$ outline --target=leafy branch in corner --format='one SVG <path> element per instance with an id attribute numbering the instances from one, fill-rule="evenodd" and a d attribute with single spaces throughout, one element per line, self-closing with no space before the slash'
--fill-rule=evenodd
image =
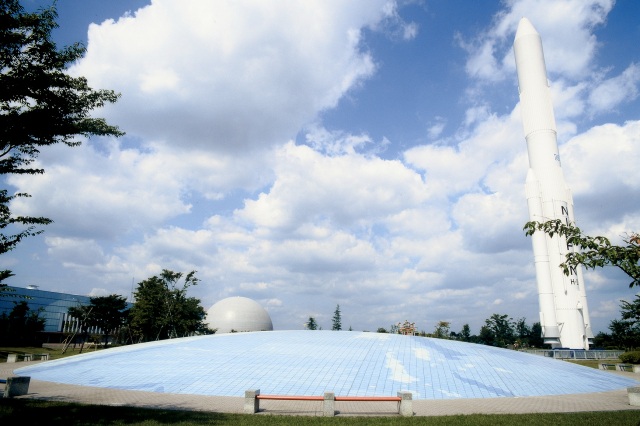
<path id="1" fill-rule="evenodd" d="M 632 233 L 623 238 L 625 245 L 613 245 L 606 237 L 600 236 L 591 237 L 583 234 L 581 230 L 574 225 L 564 223 L 559 219 L 543 222 L 531 221 L 526 223 L 523 229 L 527 236 L 531 236 L 536 232 L 540 231 L 551 237 L 557 235 L 565 238 L 568 246 L 575 247 L 577 251 L 569 251 L 566 256 L 565 262 L 560 265 L 565 275 L 569 275 L 571 270 L 581 265 L 588 269 L 593 269 L 610 265 L 619 268 L 627 274 L 632 280 L 629 287 L 640 286 L 640 234 Z"/>
<path id="2" fill-rule="evenodd" d="M 112 90 L 91 88 L 85 77 L 74 77 L 68 72 L 69 68 L 84 56 L 86 49 L 80 42 L 58 49 L 51 34 L 58 26 L 56 4 L 33 13 L 25 11 L 19 0 L 0 0 L 0 177 L 7 175 L 38 175 L 46 172 L 40 166 L 34 167 L 41 149 L 61 143 L 71 147 L 78 146 L 83 138 L 94 136 L 121 136 L 125 134 L 116 126 L 109 125 L 105 119 L 93 116 L 92 112 L 118 100 L 120 95 Z M 19 197 L 30 197 L 25 193 L 10 194 L 7 188 L 0 188 L 0 255 L 12 250 L 22 239 L 41 234 L 40 226 L 51 224 L 51 220 L 45 217 L 12 215 L 12 201 Z M 1 282 L 14 274 L 9 270 L 0 270 L 0 295 L 8 287 Z"/>

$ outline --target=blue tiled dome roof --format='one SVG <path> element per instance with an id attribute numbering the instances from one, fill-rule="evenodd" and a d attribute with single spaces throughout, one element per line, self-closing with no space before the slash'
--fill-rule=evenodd
<path id="1" fill-rule="evenodd" d="M 89 353 L 33 365 L 15 370 L 16 374 L 28 375 L 37 380 L 98 387 L 171 393 L 242 397 L 247 389 L 260 389 L 264 394 L 321 395 L 327 390 L 346 396 L 395 396 L 397 391 L 412 391 L 414 399 L 437 399 L 515 397 L 601 392 L 638 386 L 638 382 L 612 373 L 540 356 L 509 350 L 455 341 L 391 334 L 338 331 L 314 331 L 303 330 L 240 333 L 191 337 L 139 344 Z"/>

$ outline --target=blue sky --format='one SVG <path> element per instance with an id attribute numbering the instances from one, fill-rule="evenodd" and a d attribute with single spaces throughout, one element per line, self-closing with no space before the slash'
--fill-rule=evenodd
<path id="1" fill-rule="evenodd" d="M 196 269 L 202 282 L 190 291 L 207 308 L 226 296 L 246 296 L 268 309 L 276 329 L 300 329 L 310 315 L 328 329 L 336 304 L 340 304 L 345 329 L 372 330 L 410 319 L 421 330 L 432 331 L 438 321 L 449 321 L 454 332 L 468 322 L 474 334 L 494 312 L 537 322 L 538 303 L 531 241 L 521 232 L 527 217 L 524 183 L 528 166 L 521 122 L 512 42 L 519 19 L 526 15 L 541 34 L 553 96 L 564 174 L 573 191 L 577 224 L 587 233 L 608 236 L 614 241 L 640 228 L 640 145 L 639 88 L 640 78 L 640 5 L 634 1 L 385 1 L 134 1 L 58 1 L 60 27 L 54 34 L 60 45 L 83 40 L 88 52 L 69 72 L 87 77 L 93 87 L 114 89 L 123 95 L 118 103 L 95 112 L 128 133 L 123 139 L 94 138 L 77 148 L 55 147 L 42 152 L 39 161 L 46 175 L 9 177 L 9 185 L 34 197 L 14 203 L 15 213 L 48 216 L 55 222 L 0 260 L 17 274 L 9 284 L 90 295 L 129 294 L 136 283 L 165 269 L 187 272 Z M 619 313 L 619 300 L 632 300 L 638 289 L 629 289 L 626 277 L 612 268 L 584 274 L 594 332 L 603 331 Z M 30 10 L 50 2 L 24 0 Z"/>

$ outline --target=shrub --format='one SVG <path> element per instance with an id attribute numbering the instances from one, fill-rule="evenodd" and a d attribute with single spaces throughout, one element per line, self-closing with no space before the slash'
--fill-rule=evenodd
<path id="1" fill-rule="evenodd" d="M 640 364 L 640 351 L 633 351 L 631 352 L 626 352 L 620 355 L 619 357 L 621 361 L 625 363 L 636 364 Z"/>

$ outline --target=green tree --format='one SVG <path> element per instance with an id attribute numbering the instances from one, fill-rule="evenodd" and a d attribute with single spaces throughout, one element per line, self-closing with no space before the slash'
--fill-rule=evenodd
<path id="1" fill-rule="evenodd" d="M 594 336 L 593 342 L 593 347 L 596 348 L 609 349 L 613 348 L 614 344 L 610 335 L 601 331 Z"/>
<path id="2" fill-rule="evenodd" d="M 125 323 L 128 313 L 126 298 L 117 294 L 113 294 L 108 296 L 90 297 L 90 305 L 92 309 L 90 317 L 90 323 L 100 329 L 104 337 L 104 348 L 107 345 L 109 338 L 113 333 L 121 328 Z"/>
<path id="3" fill-rule="evenodd" d="M 82 305 L 68 308 L 68 313 L 73 319 L 69 325 L 70 330 L 80 334 L 83 338 L 83 345 L 89 334 L 90 329 L 103 334 L 105 348 L 112 333 L 124 325 L 128 314 L 126 299 L 122 296 L 115 294 L 106 296 L 91 297 L 89 305 Z"/>
<path id="4" fill-rule="evenodd" d="M 200 299 L 192 297 L 179 297 L 176 301 L 173 316 L 174 325 L 173 326 L 174 331 L 173 336 L 177 337 L 186 336 L 194 334 L 214 334 L 215 330 L 210 330 L 205 322 L 206 312 L 202 306 Z"/>
<path id="5" fill-rule="evenodd" d="M 436 326 L 433 334 L 432 337 L 442 339 L 449 339 L 450 337 L 450 323 L 445 321 L 439 321 Z"/>
<path id="6" fill-rule="evenodd" d="M 611 332 L 611 340 L 619 347 L 626 349 L 630 349 L 634 347 L 638 339 L 638 335 L 631 322 L 617 319 L 613 319 L 610 323 L 608 327 Z"/>
<path id="7" fill-rule="evenodd" d="M 341 313 L 340 309 L 339 304 L 338 304 L 334 312 L 334 314 L 332 324 L 332 330 L 335 331 L 339 331 L 342 329 L 341 322 Z"/>
<path id="8" fill-rule="evenodd" d="M 195 270 L 185 275 L 183 285 L 178 285 L 184 274 L 164 269 L 161 274 L 149 278 L 139 283 L 137 289 L 134 294 L 135 302 L 130 312 L 130 329 L 139 341 L 163 340 L 168 338 L 183 337 L 195 333 L 209 334 L 213 332 L 204 323 L 206 313 L 200 304 L 200 300 L 195 298 L 187 298 L 186 293 L 188 288 L 196 285 L 199 281 L 195 275 Z"/>
<path id="9" fill-rule="evenodd" d="M 533 323 L 530 327 L 526 322 L 526 318 L 520 318 L 515 322 L 514 327 L 515 339 L 516 337 L 515 346 L 518 349 L 530 347 L 541 348 L 545 345 L 542 336 L 542 329 L 539 322 Z"/>
<path id="10" fill-rule="evenodd" d="M 305 323 L 305 327 L 309 330 L 317 330 L 318 327 L 316 321 L 313 317 L 309 317 L 308 321 Z"/>
<path id="11" fill-rule="evenodd" d="M 611 339 L 616 346 L 626 348 L 624 349 L 640 348 L 640 295 L 636 295 L 632 303 L 621 299 L 621 319 L 615 319 L 610 322 L 609 329 L 611 332 Z"/>
<path id="12" fill-rule="evenodd" d="M 513 321 L 508 315 L 493 314 L 490 318 L 485 320 L 486 327 L 488 328 L 492 335 L 493 339 L 492 345 L 495 346 L 504 347 L 515 342 L 515 329 Z"/>
<path id="13" fill-rule="evenodd" d="M 600 236 L 593 237 L 584 235 L 580 229 L 574 225 L 565 223 L 557 219 L 541 223 L 533 221 L 526 223 L 524 229 L 527 237 L 539 231 L 543 232 L 551 237 L 557 235 L 565 238 L 568 247 L 575 247 L 578 251 L 569 251 L 563 263 L 559 265 L 566 275 L 570 275 L 572 270 L 581 265 L 588 269 L 593 269 L 609 265 L 617 267 L 627 274 L 632 280 L 628 287 L 640 286 L 640 234 L 634 233 L 622 239 L 627 246 L 613 246 L 607 238 Z"/>
<path id="14" fill-rule="evenodd" d="M 56 28 L 57 13 L 55 5 L 34 13 L 27 13 L 17 0 L 0 0 L 0 175 L 13 174 L 42 174 L 45 170 L 32 166 L 43 147 L 60 143 L 76 147 L 80 142 L 78 136 L 110 135 L 119 136 L 123 134 L 118 128 L 107 124 L 104 119 L 89 116 L 93 110 L 117 101 L 119 95 L 110 90 L 95 90 L 88 86 L 86 78 L 70 76 L 66 71 L 68 67 L 83 56 L 85 49 L 79 42 L 58 50 L 51 37 L 52 30 Z M 16 198 L 30 196 L 24 193 L 9 194 L 8 189 L 0 189 L 0 254 L 10 251 L 24 238 L 42 233 L 37 227 L 51 223 L 50 219 L 39 217 L 15 216 L 11 213 L 9 203 Z M 8 269 L 0 272 L 0 282 L 13 275 Z"/>
<path id="15" fill-rule="evenodd" d="M 478 343 L 490 346 L 494 346 L 495 344 L 495 334 L 491 328 L 486 325 L 482 325 L 484 326 L 481 326 L 480 331 L 478 338 Z"/>
<path id="16" fill-rule="evenodd" d="M 519 318 L 515 323 L 515 331 L 516 337 L 523 341 L 528 341 L 531 335 L 531 329 L 527 323 L 526 322 L 526 318 Z"/>
<path id="17" fill-rule="evenodd" d="M 71 318 L 67 324 L 66 331 L 75 335 L 80 335 L 81 341 L 80 353 L 82 353 L 85 343 L 88 339 L 89 335 L 89 330 L 93 323 L 92 314 L 93 307 L 90 305 L 80 305 L 78 306 L 70 307 L 67 312 Z M 67 345 L 62 349 L 64 354 L 69 345 L 75 339 L 70 339 Z"/>
<path id="18" fill-rule="evenodd" d="M 634 301 L 630 302 L 621 299 L 621 315 L 622 319 L 628 321 L 635 327 L 640 331 L 640 295 L 637 294 Z"/>
<path id="19" fill-rule="evenodd" d="M 464 324 L 462 329 L 458 335 L 460 340 L 467 342 L 471 342 L 471 333 L 469 324 Z"/>
<path id="20" fill-rule="evenodd" d="M 0 255 L 8 252 L 14 249 L 21 240 L 30 236 L 36 236 L 44 231 L 36 229 L 36 225 L 48 225 L 52 220 L 42 217 L 34 217 L 12 216 L 9 205 L 12 200 L 22 197 L 30 197 L 25 193 L 17 193 L 13 195 L 8 195 L 7 189 L 0 189 Z M 8 296 L 7 292 L 10 291 L 4 281 L 14 275 L 10 270 L 0 270 L 0 296 Z M 14 234 L 7 233 L 7 231 L 14 232 L 15 227 L 26 226 L 26 228 Z M 2 115 L 0 112 L 0 122 Z"/>
<path id="21" fill-rule="evenodd" d="M 534 322 L 531 327 L 531 334 L 529 340 L 529 346 L 536 348 L 541 348 L 545 347 L 544 340 L 542 336 L 542 328 L 540 322 Z"/>
<path id="22" fill-rule="evenodd" d="M 0 340 L 6 345 L 35 345 L 37 341 L 37 333 L 43 331 L 45 326 L 45 319 L 40 317 L 40 313 L 44 310 L 41 308 L 32 312 L 29 307 L 26 301 L 14 302 L 14 306 L 8 315 L 4 311 L 0 317 Z"/>

